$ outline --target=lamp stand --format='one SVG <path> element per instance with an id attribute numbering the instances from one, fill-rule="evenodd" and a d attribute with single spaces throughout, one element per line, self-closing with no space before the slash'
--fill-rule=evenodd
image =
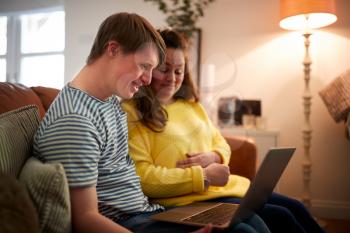
<path id="1" fill-rule="evenodd" d="M 302 165 L 303 169 L 303 184 L 304 182 L 302 201 L 307 208 L 311 211 L 311 194 L 310 190 L 311 172 L 312 162 L 310 154 L 311 142 L 312 134 L 312 130 L 310 122 L 311 106 L 311 101 L 312 97 L 309 85 L 311 68 L 310 67 L 312 63 L 309 51 L 310 42 L 309 38 L 313 34 L 309 32 L 304 32 L 303 35 L 305 39 L 304 41 L 305 49 L 305 54 L 303 62 L 304 68 L 304 79 L 305 87 L 303 96 L 304 114 L 304 125 L 302 130 L 304 146 L 304 157 Z M 327 229 L 327 223 L 321 219 L 316 219 L 317 221 L 323 229 Z"/>
<path id="2" fill-rule="evenodd" d="M 310 210 L 311 206 L 310 184 L 311 176 L 311 167 L 312 165 L 310 153 L 312 131 L 310 123 L 311 103 L 311 99 L 312 97 L 309 86 L 311 68 L 310 67 L 312 63 L 310 58 L 309 51 L 310 42 L 309 38 L 312 34 L 309 32 L 305 32 L 303 35 L 305 39 L 304 41 L 305 49 L 305 54 L 303 62 L 304 68 L 304 85 L 305 83 L 303 96 L 304 114 L 304 125 L 302 129 L 304 148 L 304 158 L 302 163 L 303 175 L 303 192 L 302 201 L 306 207 Z"/>

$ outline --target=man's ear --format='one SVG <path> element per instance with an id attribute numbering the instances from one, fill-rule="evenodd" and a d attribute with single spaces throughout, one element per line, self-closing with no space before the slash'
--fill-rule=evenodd
<path id="1" fill-rule="evenodd" d="M 121 50 L 120 45 L 115 41 L 110 41 L 110 43 L 109 41 L 106 49 L 107 55 L 113 57 L 117 55 Z"/>

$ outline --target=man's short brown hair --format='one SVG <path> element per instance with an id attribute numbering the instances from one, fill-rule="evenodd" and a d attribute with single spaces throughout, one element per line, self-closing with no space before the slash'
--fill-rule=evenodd
<path id="1" fill-rule="evenodd" d="M 165 45 L 162 38 L 150 23 L 143 17 L 133 13 L 122 12 L 122 13 L 113 14 L 105 19 L 100 26 L 95 39 L 91 50 L 89 55 L 87 59 L 87 64 L 91 64 L 97 59 L 102 56 L 105 51 L 106 47 L 110 41 L 116 41 L 120 45 L 123 52 L 127 54 L 129 53 L 133 53 L 142 48 L 148 44 L 154 44 L 158 51 L 159 64 L 163 63 L 165 56 Z"/>

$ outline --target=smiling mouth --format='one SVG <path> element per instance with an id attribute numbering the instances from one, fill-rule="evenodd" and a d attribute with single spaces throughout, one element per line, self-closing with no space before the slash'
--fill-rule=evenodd
<path id="1" fill-rule="evenodd" d="M 133 86 L 132 86 L 136 93 L 138 90 L 139 90 L 142 85 L 142 83 L 134 82 L 133 81 Z"/>
<path id="2" fill-rule="evenodd" d="M 161 86 L 164 88 L 175 88 L 175 85 L 173 84 L 166 84 Z"/>

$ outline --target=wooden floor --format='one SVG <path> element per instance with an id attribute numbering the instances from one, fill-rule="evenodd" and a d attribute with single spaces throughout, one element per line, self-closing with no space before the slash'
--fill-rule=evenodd
<path id="1" fill-rule="evenodd" d="M 344 220 L 326 219 L 322 219 L 326 225 L 325 228 L 327 232 L 328 233 L 350 233 L 350 220 Z"/>

